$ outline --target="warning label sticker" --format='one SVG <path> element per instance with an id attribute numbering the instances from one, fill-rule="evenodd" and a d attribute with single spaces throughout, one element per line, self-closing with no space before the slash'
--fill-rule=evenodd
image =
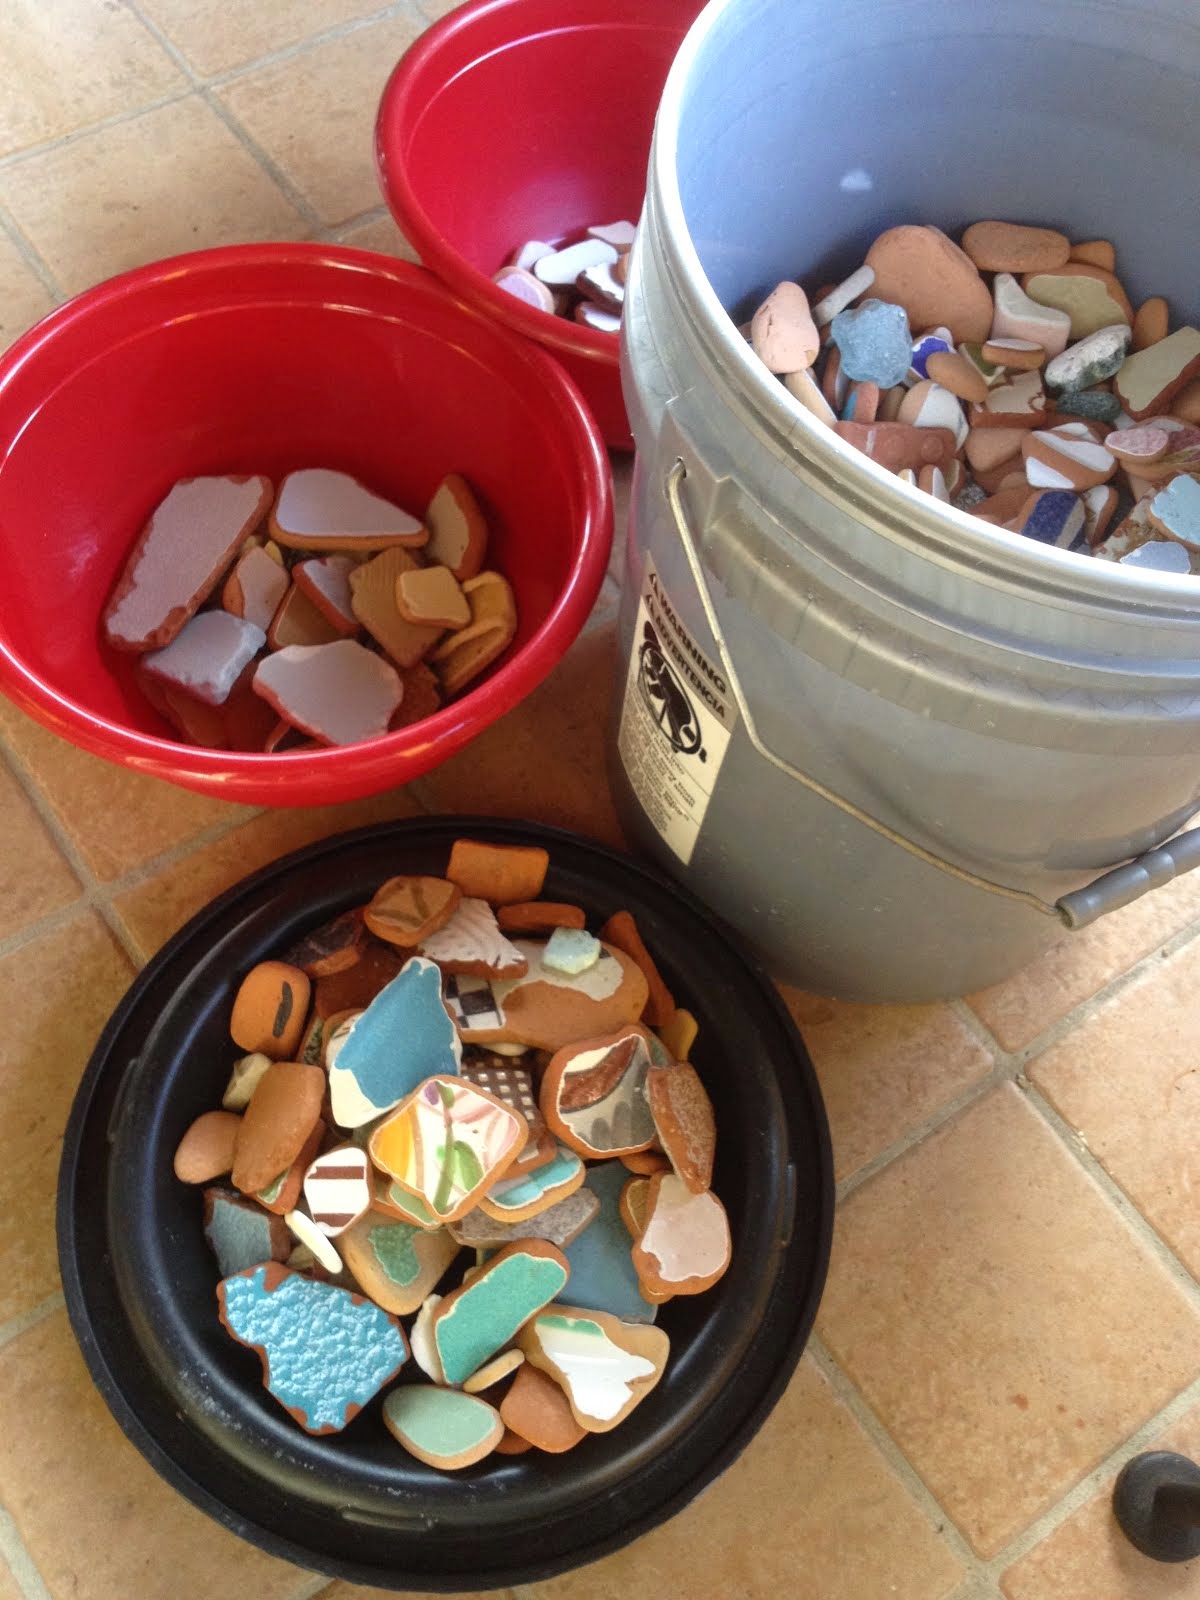
<path id="1" fill-rule="evenodd" d="M 690 861 L 737 717 L 725 679 L 683 625 L 662 588 L 654 565 L 648 559 L 624 694 L 618 738 L 619 753 L 629 782 L 657 832 L 685 865 Z"/>

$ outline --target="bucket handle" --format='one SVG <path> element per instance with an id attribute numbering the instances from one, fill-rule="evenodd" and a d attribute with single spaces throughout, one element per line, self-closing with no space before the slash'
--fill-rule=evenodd
<path id="1" fill-rule="evenodd" d="M 1200 865 L 1200 828 L 1193 829 L 1140 856 L 1110 870 L 1086 886 L 1066 894 L 1053 904 L 1028 891 L 1001 884 L 954 864 L 902 834 L 798 768 L 770 748 L 759 733 L 713 601 L 697 545 L 682 498 L 681 487 L 687 473 L 683 460 L 678 457 L 668 472 L 663 489 L 706 620 L 747 735 L 757 753 L 784 774 L 892 844 L 930 866 L 970 886 L 1023 905 L 1076 931 Z"/>

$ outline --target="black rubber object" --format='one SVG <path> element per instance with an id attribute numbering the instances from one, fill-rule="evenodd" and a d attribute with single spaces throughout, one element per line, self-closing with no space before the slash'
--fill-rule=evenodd
<path id="1" fill-rule="evenodd" d="M 1172 1452 L 1154 1451 L 1135 1456 L 1123 1468 L 1113 1489 L 1113 1511 L 1124 1534 L 1141 1553 L 1160 1562 L 1184 1562 L 1200 1556 L 1200 1466 L 1186 1457 Z"/>
<path id="2" fill-rule="evenodd" d="M 276 1555 L 360 1584 L 426 1591 L 496 1588 L 543 1579 L 620 1547 L 673 1515 L 732 1463 L 765 1419 L 790 1378 L 813 1323 L 828 1266 L 834 1199 L 829 1132 L 818 1086 L 802 1041 L 769 980 L 709 911 L 658 873 L 597 845 L 552 829 L 473 818 L 409 821 L 363 829 L 294 853 L 242 882 L 195 917 L 142 972 L 106 1027 L 77 1093 L 65 1138 L 58 1193 L 59 1256 L 70 1318 L 94 1379 L 121 1427 L 163 1477 L 221 1524 Z M 678 1001 L 693 1011 L 701 1029 L 693 1058 L 714 1102 L 719 1132 L 714 1187 L 729 1210 L 734 1264 L 713 1291 L 666 1304 L 658 1320 L 672 1340 L 667 1375 L 627 1422 L 561 1456 L 493 1457 L 463 1472 L 442 1475 L 407 1456 L 383 1428 L 378 1398 L 340 1435 L 312 1439 L 262 1388 L 258 1355 L 233 1342 L 217 1321 L 215 1265 L 202 1237 L 200 1193 L 174 1180 L 172 1153 L 191 1120 L 219 1103 L 235 1054 L 227 1028 L 236 985 L 248 969 L 340 911 L 365 901 L 384 879 L 401 872 L 442 873 L 453 839 L 466 835 L 506 843 L 542 843 L 552 855 L 545 897 L 583 905 L 594 926 L 618 908 L 630 909 Z"/>

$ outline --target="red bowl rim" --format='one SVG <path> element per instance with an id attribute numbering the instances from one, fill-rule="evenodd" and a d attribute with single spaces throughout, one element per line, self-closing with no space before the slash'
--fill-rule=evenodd
<path id="1" fill-rule="evenodd" d="M 324 770 L 333 784 L 352 770 L 363 782 L 362 793 L 381 786 L 411 759 L 422 760 L 422 772 L 450 755 L 529 695 L 546 677 L 584 625 L 604 580 L 611 550 L 613 510 L 608 456 L 596 425 L 575 384 L 553 360 L 534 345 L 515 336 L 419 266 L 348 246 L 300 242 L 225 246 L 164 258 L 104 281 L 50 312 L 0 355 L 0 412 L 7 387 L 21 367 L 33 360 L 69 327 L 109 305 L 174 277 L 236 269 L 298 264 L 361 273 L 444 302 L 506 347 L 506 359 L 527 369 L 531 385 L 558 391 L 557 411 L 565 434 L 573 435 L 573 451 L 584 497 L 585 518 L 579 547 L 562 590 L 542 622 L 509 661 L 460 699 L 408 727 L 357 744 L 304 751 L 305 778 L 318 782 Z M 0 690 L 51 730 L 92 752 L 154 775 L 196 780 L 207 792 L 220 792 L 222 778 L 229 779 L 228 798 L 246 798 L 256 781 L 268 783 L 291 772 L 300 778 L 296 755 L 212 750 L 140 732 L 86 709 L 30 669 L 0 636 Z M 430 746 L 444 745 L 446 756 L 429 759 Z"/>
<path id="2" fill-rule="evenodd" d="M 375 124 L 375 157 L 380 188 L 393 216 L 422 261 L 460 294 L 488 308 L 489 314 L 509 328 L 552 349 L 615 369 L 619 366 L 619 339 L 527 305 L 498 287 L 489 276 L 468 262 L 433 224 L 408 177 L 407 166 L 399 151 L 393 160 L 388 151 L 397 149 L 397 129 L 419 116 L 429 96 L 420 81 L 448 43 L 473 27 L 481 17 L 506 10 L 518 11 L 527 0 L 468 0 L 429 28 L 410 46 L 392 71 L 384 90 Z"/>

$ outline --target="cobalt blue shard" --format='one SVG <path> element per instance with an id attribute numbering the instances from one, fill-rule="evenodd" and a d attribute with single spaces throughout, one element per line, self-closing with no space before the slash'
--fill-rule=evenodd
<path id="1" fill-rule="evenodd" d="M 939 333 L 928 333 L 912 342 L 910 358 L 910 376 L 914 376 L 917 381 L 928 380 L 927 364 L 930 357 L 938 353 L 949 353 L 953 351 L 953 345 Z"/>
<path id="2" fill-rule="evenodd" d="M 907 316 L 902 307 L 869 298 L 856 308 L 840 312 L 831 323 L 831 338 L 840 351 L 842 372 L 851 380 L 876 382 L 882 390 L 900 384 L 908 372 L 912 356 L 912 341 Z"/>
<path id="3" fill-rule="evenodd" d="M 1047 490 L 1040 494 L 1021 527 L 1022 533 L 1041 542 L 1061 548 L 1069 548 L 1084 528 L 1085 520 L 1084 506 L 1078 495 L 1069 491 Z"/>

